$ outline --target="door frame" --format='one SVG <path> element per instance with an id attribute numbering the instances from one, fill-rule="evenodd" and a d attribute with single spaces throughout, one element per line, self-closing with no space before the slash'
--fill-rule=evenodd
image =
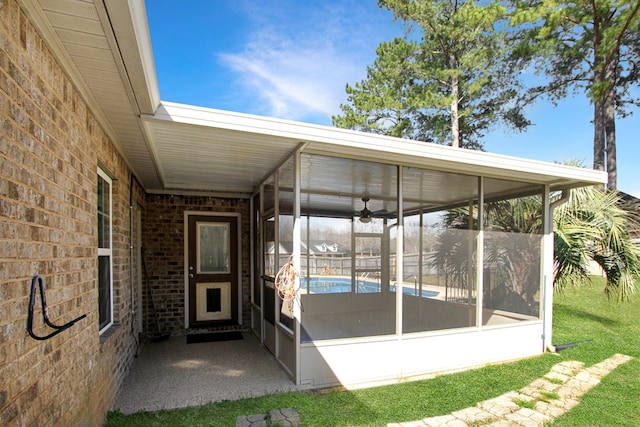
<path id="1" fill-rule="evenodd" d="M 223 212 L 199 211 L 186 210 L 184 213 L 184 228 L 183 232 L 184 238 L 184 274 L 183 278 L 184 284 L 184 306 L 185 310 L 184 325 L 185 329 L 189 329 L 189 299 L 190 295 L 189 290 L 189 272 L 188 268 L 189 262 L 189 216 L 220 217 L 235 217 L 237 221 L 236 233 L 237 245 L 237 262 L 238 276 L 236 285 L 237 287 L 238 298 L 236 310 L 237 310 L 238 325 L 243 325 L 242 306 L 243 299 L 242 284 L 243 277 L 242 274 L 242 240 L 241 223 L 242 217 L 241 213 Z"/>

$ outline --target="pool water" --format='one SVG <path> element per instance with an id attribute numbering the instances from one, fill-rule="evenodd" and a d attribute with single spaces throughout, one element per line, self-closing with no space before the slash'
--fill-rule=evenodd
<path id="1" fill-rule="evenodd" d="M 338 293 L 347 293 L 352 291 L 352 284 L 351 279 L 338 277 L 319 277 L 301 277 L 301 289 L 307 290 L 307 283 L 309 283 L 308 293 L 313 294 Z M 356 293 L 376 293 L 381 291 L 381 285 L 377 282 L 362 280 L 356 280 Z M 437 297 L 440 293 L 436 291 L 422 290 L 422 297 Z M 402 293 L 417 296 L 416 290 L 412 288 L 404 288 Z M 390 291 L 395 293 L 395 285 L 390 285 Z"/>
<path id="2" fill-rule="evenodd" d="M 333 277 L 312 277 L 308 278 L 304 277 L 301 280 L 301 289 L 307 289 L 307 279 L 309 279 L 309 287 L 308 292 L 313 294 L 324 293 L 344 293 L 351 292 L 352 288 L 352 284 L 351 279 L 347 278 Z M 380 292 L 380 284 L 376 282 L 360 280 L 357 280 L 357 293 L 371 293 Z"/>

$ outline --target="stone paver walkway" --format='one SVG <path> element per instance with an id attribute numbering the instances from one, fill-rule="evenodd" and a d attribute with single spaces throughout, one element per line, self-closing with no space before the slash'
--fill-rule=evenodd
<path id="1" fill-rule="evenodd" d="M 633 358 L 619 353 L 588 368 L 584 368 L 584 363 L 575 361 L 564 361 L 553 366 L 550 372 L 518 391 L 512 391 L 492 399 L 480 402 L 475 406 L 445 415 L 408 422 L 387 424 L 388 427 L 539 427 L 570 410 L 578 404 L 580 399 L 585 393 L 598 384 L 600 380 L 616 368 Z M 236 427 L 262 427 L 277 426 L 288 427 L 302 426 L 299 414 L 295 409 L 272 410 L 267 414 L 240 416 L 236 418 Z"/>
<path id="2" fill-rule="evenodd" d="M 236 427 L 267 427 L 271 426 L 286 427 L 296 427 L 301 425 L 299 413 L 295 410 L 288 407 L 287 409 L 273 410 L 268 413 L 270 414 L 263 414 L 243 416 L 236 417 Z"/>
<path id="3" fill-rule="evenodd" d="M 597 364 L 585 369 L 583 362 L 567 361 L 554 365 L 549 373 L 518 391 L 509 392 L 496 398 L 480 402 L 475 406 L 446 415 L 408 422 L 388 424 L 388 427 L 434 427 L 438 426 L 457 427 L 481 426 L 502 427 L 539 427 L 570 410 L 578 404 L 581 396 L 599 383 L 602 378 L 617 367 L 629 361 L 633 358 L 619 353 Z"/>

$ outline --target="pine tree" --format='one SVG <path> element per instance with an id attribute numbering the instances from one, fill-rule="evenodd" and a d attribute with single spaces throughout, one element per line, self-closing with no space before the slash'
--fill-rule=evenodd
<path id="1" fill-rule="evenodd" d="M 520 41 L 519 47 L 514 50 L 512 59 L 520 61 L 523 68 L 533 64 L 538 73 L 543 74 L 547 79 L 544 84 L 532 88 L 526 102 L 541 96 L 557 101 L 573 91 L 583 91 L 587 93 L 594 107 L 594 158 L 593 167 L 597 170 L 606 170 L 609 174 L 608 189 L 615 190 L 617 186 L 615 116 L 624 117 L 627 113 L 624 108 L 631 105 L 640 105 L 640 100 L 629 97 L 629 89 L 638 84 L 638 74 L 640 70 L 640 0 L 581 0 L 570 2 L 554 0 L 525 0 L 517 4 L 513 24 L 520 27 L 519 35 Z"/>
<path id="2" fill-rule="evenodd" d="M 498 122 L 522 131 L 529 124 L 513 101 L 519 89 L 518 82 L 508 68 L 505 59 L 508 39 L 500 29 L 505 25 L 508 16 L 506 8 L 497 1 L 484 5 L 471 1 L 380 0 L 379 5 L 392 11 L 396 19 L 403 20 L 407 26 L 405 37 L 382 43 L 378 48 L 376 61 L 367 70 L 367 78 L 353 86 L 347 85 L 348 103 L 341 105 L 342 115 L 334 116 L 333 121 L 336 126 L 468 148 L 482 149 L 481 139 L 484 133 Z"/>

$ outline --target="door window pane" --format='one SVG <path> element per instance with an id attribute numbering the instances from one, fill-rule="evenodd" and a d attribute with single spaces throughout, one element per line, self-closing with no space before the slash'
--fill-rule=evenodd
<path id="1" fill-rule="evenodd" d="M 229 224 L 199 223 L 197 235 L 198 267 L 198 273 L 229 273 L 229 255 L 230 251 Z"/>

